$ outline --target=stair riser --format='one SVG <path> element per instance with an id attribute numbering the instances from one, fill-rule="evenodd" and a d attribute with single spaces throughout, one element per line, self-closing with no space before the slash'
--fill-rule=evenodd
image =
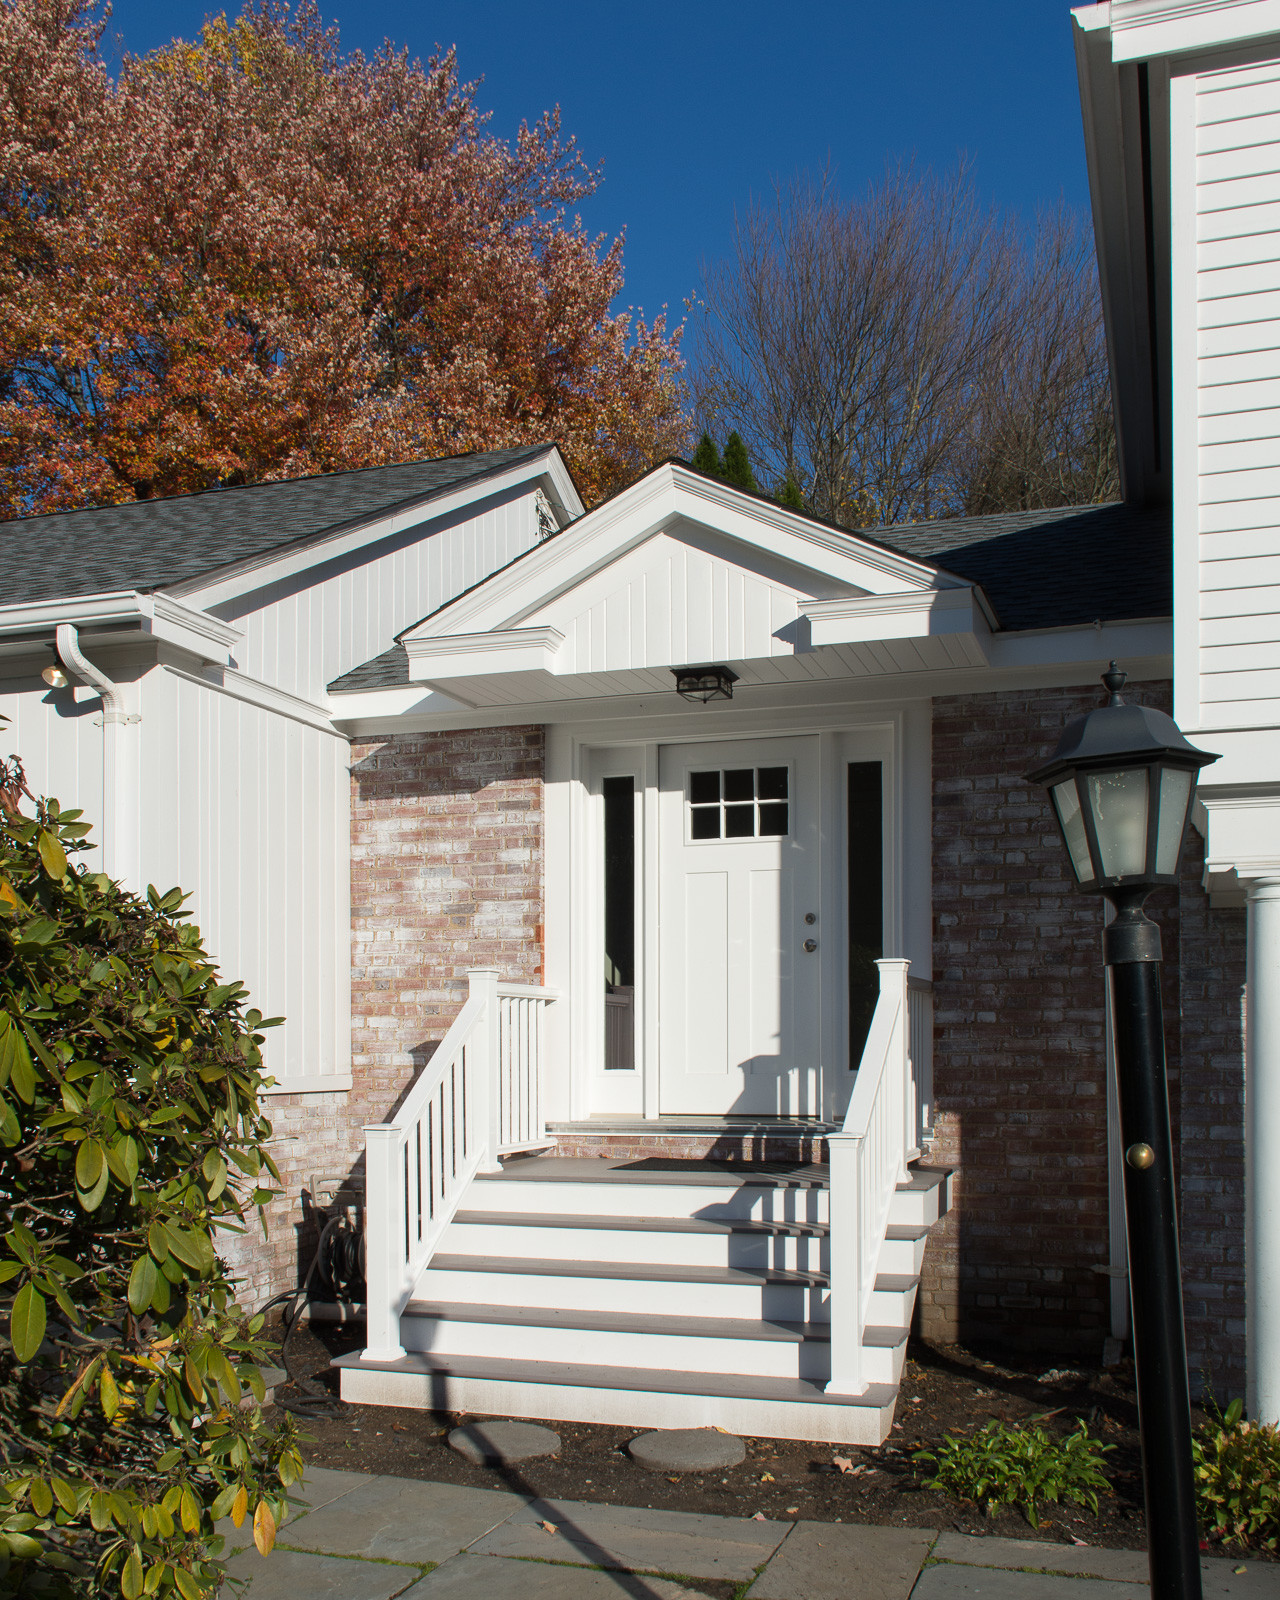
<path id="1" fill-rule="evenodd" d="M 924 1190 L 898 1190 L 890 1203 L 889 1221 L 892 1225 L 915 1226 L 932 1226 L 942 1213 L 943 1191 L 941 1185 Z"/>
<path id="2" fill-rule="evenodd" d="M 549 1213 L 643 1217 L 702 1217 L 717 1220 L 742 1219 L 827 1222 L 829 1214 L 827 1189 L 818 1187 L 794 1188 L 758 1187 L 753 1185 L 633 1184 L 618 1182 L 569 1182 L 478 1178 L 467 1193 L 468 1210 L 517 1211 L 532 1215 Z"/>
<path id="3" fill-rule="evenodd" d="M 922 1238 L 918 1240 L 884 1240 L 878 1262 L 878 1273 L 888 1274 L 918 1276 L 923 1262 L 926 1240 Z"/>
<path id="4" fill-rule="evenodd" d="M 898 1328 L 909 1328 L 914 1306 L 915 1292 L 914 1288 L 907 1290 L 888 1290 L 874 1289 L 870 1297 L 867 1319 L 868 1324 Z"/>
<path id="5" fill-rule="evenodd" d="M 415 1291 L 416 1298 L 440 1302 L 507 1305 L 534 1308 L 623 1312 L 642 1314 L 806 1321 L 828 1321 L 825 1289 L 785 1284 L 703 1284 L 618 1278 L 562 1277 L 553 1274 L 481 1273 L 429 1267 Z M 876 1313 L 871 1321 L 893 1325 L 889 1316 Z"/>
<path id="6" fill-rule="evenodd" d="M 893 1408 L 888 1405 L 832 1405 L 625 1390 L 344 1368 L 341 1374 L 341 1397 L 348 1402 L 429 1410 L 456 1410 L 513 1417 L 546 1418 L 640 1428 L 716 1427 L 741 1435 L 878 1446 L 889 1434 Z"/>
<path id="7" fill-rule="evenodd" d="M 683 1371 L 774 1378 L 802 1378 L 824 1384 L 830 1373 L 829 1344 L 824 1340 L 786 1341 L 666 1335 L 595 1329 L 570 1329 L 532 1325 L 522 1320 L 519 1325 L 442 1320 L 407 1315 L 401 1322 L 401 1341 L 405 1349 L 434 1354 L 506 1357 L 517 1347 L 522 1359 L 624 1367 L 640 1371 Z M 867 1351 L 869 1381 L 895 1382 L 894 1351 L 885 1347 Z"/>
<path id="8" fill-rule="evenodd" d="M 793 1270 L 827 1272 L 827 1244 L 823 1238 L 737 1234 L 706 1234 L 600 1228 L 582 1229 L 559 1226 L 454 1222 L 444 1236 L 440 1253 L 574 1261 L 594 1261 Z"/>

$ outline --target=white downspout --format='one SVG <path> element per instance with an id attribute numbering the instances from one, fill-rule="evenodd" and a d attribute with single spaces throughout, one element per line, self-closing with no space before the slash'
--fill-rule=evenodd
<path id="1" fill-rule="evenodd" d="M 56 632 L 57 653 L 64 667 L 87 685 L 97 690 L 102 698 L 103 749 L 101 843 L 103 869 L 116 881 L 131 879 L 134 875 L 127 845 L 130 819 L 136 818 L 135 763 L 126 758 L 133 753 L 124 747 L 121 732 L 123 726 L 140 722 L 139 714 L 125 712 L 122 689 L 81 652 L 77 627 L 59 623 Z"/>

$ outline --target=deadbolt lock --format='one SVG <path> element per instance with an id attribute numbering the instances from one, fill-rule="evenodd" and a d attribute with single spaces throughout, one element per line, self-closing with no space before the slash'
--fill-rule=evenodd
<path id="1" fill-rule="evenodd" d="M 804 915 L 804 920 L 807 925 L 812 925 L 816 923 L 817 919 L 817 914 L 813 912 L 809 912 Z"/>
<path id="2" fill-rule="evenodd" d="M 811 938 L 804 941 L 803 948 L 807 953 L 812 953 L 816 951 L 817 947 L 817 941 Z"/>

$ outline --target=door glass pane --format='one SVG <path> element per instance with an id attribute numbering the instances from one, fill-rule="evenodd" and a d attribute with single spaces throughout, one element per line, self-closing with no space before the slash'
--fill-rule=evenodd
<path id="1" fill-rule="evenodd" d="M 635 840 L 634 778 L 628 776 L 607 778 L 603 782 L 604 816 L 605 1068 L 611 1070 L 634 1070 Z M 715 809 L 706 814 L 717 817 Z"/>
<path id="2" fill-rule="evenodd" d="M 755 833 L 755 806 L 748 804 L 743 805 L 730 805 L 725 807 L 725 837 L 730 838 L 752 837 Z"/>
<path id="3" fill-rule="evenodd" d="M 699 771 L 690 773 L 690 801 L 695 805 L 719 802 L 720 796 L 720 773 L 716 771 Z"/>
<path id="4" fill-rule="evenodd" d="M 760 800 L 786 800 L 788 796 L 788 769 L 784 766 L 757 769 L 757 795 Z"/>
<path id="5" fill-rule="evenodd" d="M 788 813 L 789 809 L 787 803 L 774 803 L 760 804 L 759 811 L 759 832 L 761 836 L 777 836 L 787 834 L 789 823 Z"/>
<path id="6" fill-rule="evenodd" d="M 725 801 L 751 801 L 754 797 L 754 769 L 736 769 L 723 772 L 723 786 Z"/>
<path id="7" fill-rule="evenodd" d="M 691 837 L 695 840 L 717 839 L 721 836 L 720 827 L 720 807 L 692 808 L 691 815 Z"/>

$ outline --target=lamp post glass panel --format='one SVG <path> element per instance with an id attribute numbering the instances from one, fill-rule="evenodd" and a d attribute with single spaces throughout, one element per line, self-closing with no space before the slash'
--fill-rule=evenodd
<path id="1" fill-rule="evenodd" d="M 1201 1600 L 1199 1545 L 1193 1482 L 1190 1411 L 1160 989 L 1161 933 L 1142 908 L 1152 889 L 1175 881 L 1198 770 L 1219 758 L 1190 746 L 1171 718 L 1152 708 L 1126 704 L 1119 695 L 1126 678 L 1113 661 L 1102 680 L 1109 693 L 1108 703 L 1069 723 L 1051 760 L 1027 776 L 1047 788 L 1076 882 L 1083 891 L 1102 893 L 1116 909 L 1102 936 L 1112 1020 L 1122 1139 L 1133 1334 L 1143 1460 L 1151 1591 L 1156 1600 Z"/>

